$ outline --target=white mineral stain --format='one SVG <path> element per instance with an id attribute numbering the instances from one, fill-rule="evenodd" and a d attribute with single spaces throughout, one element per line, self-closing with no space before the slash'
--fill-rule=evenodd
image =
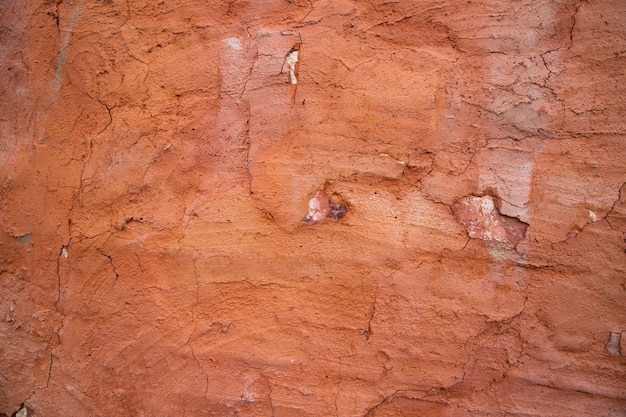
<path id="1" fill-rule="evenodd" d="M 327 214 L 326 211 L 321 209 L 321 203 L 318 199 L 326 197 L 318 194 L 309 200 L 309 211 L 306 218 L 313 222 L 318 222 L 326 218 Z"/>
<path id="2" fill-rule="evenodd" d="M 319 210 L 320 206 L 320 204 L 318 200 L 315 197 L 309 200 L 309 209 L 312 210 Z"/>
<path id="3" fill-rule="evenodd" d="M 490 197 L 486 196 L 481 198 L 481 205 L 482 213 L 485 214 L 491 213 L 494 209 L 494 205 L 493 201 Z"/>
<path id="4" fill-rule="evenodd" d="M 308 205 L 309 209 L 307 215 L 303 218 L 303 223 L 308 224 L 315 224 L 322 221 L 334 213 L 331 207 L 330 200 L 327 194 L 323 191 L 319 191 L 309 200 Z M 343 217 L 345 215 L 345 211 L 343 215 L 336 213 L 337 217 L 333 216 L 335 219 Z M 332 206 L 336 210 L 340 210 L 340 207 Z"/>

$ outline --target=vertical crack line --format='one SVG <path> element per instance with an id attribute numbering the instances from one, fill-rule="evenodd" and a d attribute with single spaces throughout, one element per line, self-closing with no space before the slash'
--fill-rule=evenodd
<path id="1" fill-rule="evenodd" d="M 106 125 L 96 134 L 91 136 L 89 140 L 89 148 L 86 156 L 80 173 L 79 182 L 78 198 L 80 207 L 83 207 L 83 193 L 84 183 L 86 179 L 85 174 L 86 169 L 91 159 L 93 152 L 94 140 L 94 136 L 100 135 L 106 131 L 112 124 L 113 120 L 112 115 L 112 109 L 116 106 L 111 107 L 106 103 L 100 99 L 93 97 L 87 93 L 85 93 L 90 99 L 102 105 L 106 109 L 109 119 Z"/>
<path id="2" fill-rule="evenodd" d="M 50 357 L 48 367 L 48 373 L 45 386 L 35 388 L 24 402 L 28 402 L 33 395 L 40 391 L 47 389 L 50 384 L 53 366 L 55 352 L 57 348 L 61 343 L 60 333 L 64 326 L 65 320 L 65 315 L 60 310 L 60 303 L 62 294 L 61 271 L 61 262 L 62 258 L 69 258 L 68 249 L 71 241 L 71 237 L 67 244 L 62 246 L 57 257 L 55 270 L 57 281 L 57 294 L 54 306 L 56 310 L 62 317 L 60 325 L 56 332 L 56 345 L 50 349 Z"/>
<path id="3" fill-rule="evenodd" d="M 378 296 L 378 285 L 377 285 L 372 302 L 369 313 L 367 328 L 363 333 L 367 341 L 369 339 L 372 334 L 372 332 L 371 325 L 376 313 L 376 308 Z"/>
<path id="4" fill-rule="evenodd" d="M 61 297 L 61 283 L 60 268 L 61 258 L 68 258 L 67 246 L 63 245 L 61 249 L 57 258 L 56 262 L 56 266 L 57 290 L 57 298 L 55 304 L 55 308 L 59 311 L 59 305 Z"/>
<path id="5" fill-rule="evenodd" d="M 272 417 L 275 417 L 275 411 L 272 396 L 273 393 L 272 386 L 269 379 L 263 372 L 259 370 L 267 385 L 269 391 L 268 393 L 268 397 L 269 405 L 271 409 Z"/>
<path id="6" fill-rule="evenodd" d="M 236 2 L 238 0 L 230 0 L 227 5 L 227 9 L 225 14 L 228 16 L 231 16 L 232 11 L 232 7 Z"/>
<path id="7" fill-rule="evenodd" d="M 60 311 L 59 306 L 61 298 L 61 283 L 60 266 L 61 258 L 67 258 L 68 256 L 67 247 L 69 246 L 69 242 L 68 245 L 63 245 L 56 260 L 56 264 L 57 290 L 57 298 L 55 302 L 55 308 L 62 317 L 60 326 L 56 331 L 56 336 L 57 340 L 55 346 L 50 349 L 50 357 L 48 367 L 48 373 L 45 385 L 34 388 L 33 390 L 23 402 L 26 403 L 37 393 L 46 389 L 50 386 L 55 352 L 57 348 L 61 343 L 60 333 L 64 326 L 65 322 L 65 315 Z"/>
<path id="8" fill-rule="evenodd" d="M 239 97 L 239 99 L 243 99 L 244 96 L 246 92 L 248 82 L 249 82 L 251 78 L 254 71 L 255 66 L 257 63 L 259 55 L 258 51 L 257 50 L 253 59 L 252 65 L 250 65 L 248 72 L 245 76 L 244 82 Z"/>
<path id="9" fill-rule="evenodd" d="M 615 206 L 621 201 L 622 197 L 622 191 L 626 185 L 626 181 L 620 186 L 616 200 L 614 200 L 611 206 L 611 207 L 607 213 L 607 214 L 601 219 L 606 221 L 609 226 L 612 230 L 616 230 L 611 223 L 609 219 L 609 217 L 615 210 Z"/>
<path id="10" fill-rule="evenodd" d="M 198 273 L 196 265 L 196 260 L 195 257 L 192 261 L 192 267 L 194 272 L 194 276 L 196 287 L 196 297 L 195 302 L 192 306 L 191 311 L 193 327 L 192 333 L 187 338 L 186 344 L 190 350 L 195 361 L 200 371 L 204 374 L 205 378 L 205 391 L 204 395 L 205 399 L 208 398 L 209 376 L 205 371 L 196 355 L 192 345 L 191 344 L 191 338 L 196 331 L 196 327 L 195 310 L 199 303 L 199 284 Z"/>
<path id="11" fill-rule="evenodd" d="M 60 341 L 51 351 L 48 369 L 48 373 L 45 385 L 34 388 L 24 401 L 23 405 L 24 404 L 28 403 L 33 396 L 37 393 L 41 391 L 45 390 L 49 387 L 50 383 L 53 365 L 54 352 L 56 348 L 60 343 Z"/>
<path id="12" fill-rule="evenodd" d="M 98 98 L 94 100 L 90 95 L 86 93 L 88 97 L 104 106 L 107 111 L 109 119 L 108 123 L 104 126 L 104 127 L 97 135 L 101 134 L 108 129 L 108 128 L 112 123 L 113 120 L 112 115 L 112 109 L 116 107 L 117 106 L 110 106 L 105 102 L 102 99 Z"/>
<path id="13" fill-rule="evenodd" d="M 250 109 L 248 105 L 247 113 L 248 111 L 246 123 L 245 137 L 247 150 L 246 159 L 246 169 L 248 177 L 248 192 L 250 196 L 253 194 L 253 189 L 252 184 L 253 178 L 251 168 L 251 150 L 250 127 Z"/>
<path id="14" fill-rule="evenodd" d="M 339 357 L 339 361 L 338 376 L 337 390 L 335 396 L 335 417 L 338 417 L 338 398 L 342 381 L 341 369 L 342 367 L 342 359 L 343 358 Z"/>
<path id="15" fill-rule="evenodd" d="M 83 192 L 85 177 L 84 178 L 86 168 L 91 158 L 93 150 L 93 137 L 91 137 L 89 142 L 89 146 L 88 153 L 85 158 L 85 161 L 81 170 L 79 181 L 78 197 L 79 207 L 83 208 Z"/>
<path id="16" fill-rule="evenodd" d="M 248 177 L 248 191 L 249 195 L 253 195 L 252 186 L 252 173 L 250 168 L 251 162 L 250 154 L 251 152 L 251 139 L 250 135 L 251 119 L 250 100 L 244 100 L 248 83 L 251 78 L 258 60 L 259 54 L 257 49 L 253 61 L 250 66 L 241 90 L 240 98 L 241 102 L 246 104 L 246 117 L 244 135 L 244 144 L 246 148 L 245 162 L 246 164 L 246 170 Z"/>
<path id="17" fill-rule="evenodd" d="M 570 27 L 569 34 L 570 45 L 569 45 L 568 49 L 572 47 L 573 45 L 573 34 L 576 24 L 576 17 L 582 5 L 582 1 L 577 4 L 571 17 L 572 23 Z"/>
<path id="18" fill-rule="evenodd" d="M 138 253 L 134 253 L 134 255 L 137 261 L 137 263 L 139 267 L 142 274 L 145 273 L 144 269 L 141 262 L 140 257 L 136 254 Z"/>
<path id="19" fill-rule="evenodd" d="M 57 33 L 60 37 L 61 32 L 60 29 L 60 21 L 59 6 L 60 2 L 57 2 L 55 5 L 55 10 L 54 15 L 53 17 L 55 18 L 57 30 Z"/>
<path id="20" fill-rule="evenodd" d="M 193 348 L 190 341 L 188 340 L 187 340 L 186 344 L 189 349 L 190 349 L 192 356 L 194 359 L 200 371 L 204 374 L 205 378 L 205 387 L 204 398 L 207 399 L 208 397 L 208 393 L 209 379 L 208 375 L 204 370 L 200 362 L 197 357 Z"/>
<path id="21" fill-rule="evenodd" d="M 195 257 L 192 261 L 192 265 L 194 273 L 195 284 L 196 288 L 195 293 L 195 302 L 192 306 L 191 313 L 192 313 L 193 331 L 195 334 L 196 329 L 195 310 L 197 307 L 199 303 L 199 284 L 198 273 L 196 264 L 196 260 Z"/>

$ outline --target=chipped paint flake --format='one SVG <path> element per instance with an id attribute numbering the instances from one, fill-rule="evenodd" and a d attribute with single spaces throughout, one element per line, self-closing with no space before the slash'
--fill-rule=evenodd
<path id="1" fill-rule="evenodd" d="M 290 80 L 291 84 L 297 84 L 296 71 L 296 64 L 298 63 L 299 57 L 299 51 L 297 50 L 292 50 L 285 58 L 285 62 L 289 68 L 289 72 Z"/>

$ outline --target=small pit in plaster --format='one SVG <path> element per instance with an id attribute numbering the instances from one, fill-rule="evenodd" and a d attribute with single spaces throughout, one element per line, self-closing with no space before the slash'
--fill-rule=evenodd
<path id="1" fill-rule="evenodd" d="M 320 190 L 310 199 L 308 205 L 309 209 L 307 215 L 303 218 L 302 223 L 311 225 L 319 223 L 327 219 L 331 219 L 338 220 L 342 218 L 347 214 L 348 210 L 347 206 L 341 202 L 336 197 L 333 202 L 330 197 L 322 190 Z"/>

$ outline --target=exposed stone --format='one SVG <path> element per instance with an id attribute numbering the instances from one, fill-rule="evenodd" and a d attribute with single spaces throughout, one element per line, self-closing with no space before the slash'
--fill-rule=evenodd
<path id="1" fill-rule="evenodd" d="M 468 234 L 471 238 L 483 240 L 492 243 L 499 243 L 513 249 L 525 236 L 528 225 L 514 218 L 503 216 L 496 207 L 494 200 L 491 196 L 469 196 L 452 204 L 451 208 L 455 218 L 465 226 Z"/>
<path id="2" fill-rule="evenodd" d="M 29 410 L 25 407 L 22 407 L 15 415 L 15 417 L 27 417 L 32 414 L 29 414 Z"/>
<path id="3" fill-rule="evenodd" d="M 302 221 L 306 224 L 316 224 L 328 218 L 336 220 L 343 218 L 347 213 L 348 210 L 344 203 L 338 202 L 332 202 L 328 195 L 323 191 L 319 190 L 308 202 L 309 210 L 307 214 Z"/>
<path id="4" fill-rule="evenodd" d="M 607 343 L 606 348 L 607 346 L 607 351 L 612 355 L 616 356 L 620 356 L 621 354 L 621 350 L 620 346 L 621 342 L 621 332 L 612 332 L 611 331 L 609 340 Z"/>

